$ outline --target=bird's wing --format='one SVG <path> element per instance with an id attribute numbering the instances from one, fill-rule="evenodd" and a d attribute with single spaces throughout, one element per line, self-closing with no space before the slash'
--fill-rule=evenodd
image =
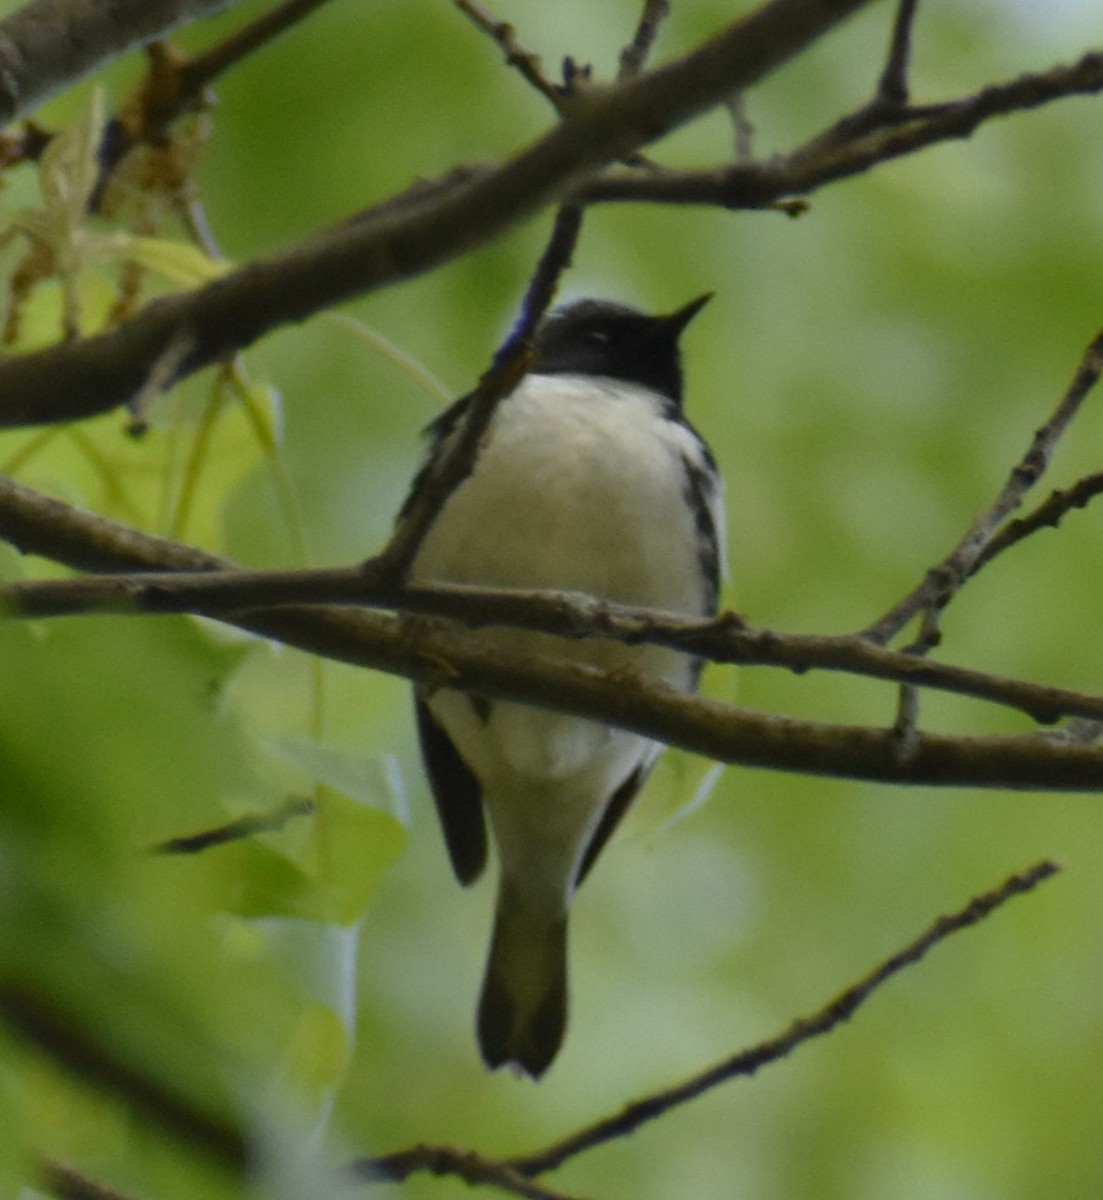
<path id="1" fill-rule="evenodd" d="M 448 735 L 435 719 L 424 699 L 416 695 L 415 700 L 417 726 L 422 755 L 454 873 L 461 884 L 470 884 L 482 873 L 487 859 L 487 836 L 480 784 L 460 756 Z"/>
<path id="2" fill-rule="evenodd" d="M 701 573 L 705 582 L 704 615 L 712 615 L 716 612 L 722 578 L 726 575 L 725 551 L 726 527 L 723 499 L 723 485 L 711 454 L 704 442 L 699 443 L 699 460 L 683 454 L 683 464 L 686 472 L 685 496 L 693 516 L 696 529 Z"/>
<path id="3" fill-rule="evenodd" d="M 579 887 L 592 868 L 597 858 L 631 805 L 650 772 L 656 756 L 652 755 L 638 765 L 614 791 L 607 802 L 601 818 L 586 848 L 575 879 L 575 887 Z"/>

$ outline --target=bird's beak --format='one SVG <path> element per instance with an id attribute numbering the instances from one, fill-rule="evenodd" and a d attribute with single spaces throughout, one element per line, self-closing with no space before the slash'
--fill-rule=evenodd
<path id="1" fill-rule="evenodd" d="M 688 324 L 696 315 L 713 297 L 714 293 L 707 293 L 700 296 L 681 308 L 663 318 L 663 320 L 675 339 L 680 335 Z"/>

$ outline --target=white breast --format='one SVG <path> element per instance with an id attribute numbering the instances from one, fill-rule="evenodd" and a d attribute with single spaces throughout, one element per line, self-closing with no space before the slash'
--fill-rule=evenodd
<path id="1" fill-rule="evenodd" d="M 703 466 L 703 448 L 687 428 L 663 418 L 659 399 L 646 389 L 614 381 L 563 375 L 530 375 L 499 407 L 471 476 L 454 491 L 421 547 L 412 572 L 417 580 L 580 591 L 614 602 L 703 615 L 707 601 L 698 552 L 698 530 L 686 491 L 686 461 Z M 640 754 L 641 740 L 575 718 L 557 717 L 518 705 L 496 704 L 489 724 L 482 724 L 459 697 L 440 694 L 433 705 L 467 760 L 491 772 L 496 764 L 529 778 L 559 778 L 599 764 L 591 760 L 610 757 L 603 768 L 613 775 L 622 768 L 614 761 Z M 518 631 L 487 629 L 472 634 L 508 651 L 556 655 L 608 669 L 631 670 L 687 689 L 692 670 L 686 656 L 658 647 L 625 645 L 597 639 L 568 640 Z"/>
<path id="2" fill-rule="evenodd" d="M 418 578 L 510 586 L 579 590 L 622 603 L 699 613 L 703 606 L 694 518 L 686 500 L 685 459 L 700 463 L 701 446 L 687 429 L 662 417 L 656 397 L 645 389 L 621 383 L 566 375 L 531 375 L 501 404 L 472 476 L 452 495 L 423 546 L 415 567 Z"/>

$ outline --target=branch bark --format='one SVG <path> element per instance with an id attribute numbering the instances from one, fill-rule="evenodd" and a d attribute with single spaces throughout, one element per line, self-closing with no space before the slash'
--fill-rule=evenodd
<path id="1" fill-rule="evenodd" d="M 27 113 L 64 88 L 106 62 L 177 27 L 214 14 L 232 6 L 237 0 L 38 0 L 33 0 L 0 23 L 0 126 Z"/>
<path id="2" fill-rule="evenodd" d="M 195 346 L 178 371 L 179 378 L 251 344 L 278 325 L 301 320 L 341 300 L 430 270 L 490 240 L 564 194 L 596 170 L 660 138 L 734 91 L 755 83 L 870 0 L 771 0 L 676 61 L 608 88 L 589 87 L 553 131 L 499 166 L 465 170 L 340 224 L 284 252 L 237 269 L 204 288 L 162 299 L 116 331 L 6 360 L 0 367 L 0 427 L 79 419 L 122 405 L 143 387 L 168 343 L 183 330 Z"/>
<path id="3" fill-rule="evenodd" d="M 1089 52 L 1076 62 L 985 87 L 973 95 L 940 104 L 879 110 L 879 121 L 871 128 L 868 105 L 858 112 L 863 128 L 852 129 L 849 116 L 793 152 L 762 161 L 721 165 L 703 170 L 638 172 L 622 170 L 601 175 L 578 187 L 577 198 L 585 203 L 630 202 L 711 206 L 739 209 L 764 207 L 787 197 L 806 196 L 835 181 L 861 174 L 877 165 L 947 140 L 968 138 L 988 119 L 1030 110 L 1067 96 L 1098 94 L 1103 88 L 1103 52 Z"/>
<path id="4" fill-rule="evenodd" d="M 680 1083 L 627 1104 L 619 1113 L 606 1117 L 541 1150 L 497 1164 L 525 1180 L 562 1167 L 565 1162 L 600 1145 L 635 1133 L 641 1126 L 727 1082 L 748 1076 L 792 1053 L 807 1040 L 828 1034 L 851 1017 L 874 993 L 897 974 L 921 961 L 934 947 L 954 935 L 981 922 L 1014 897 L 1028 893 L 1060 871 L 1056 864 L 1045 860 L 1010 878 L 993 890 L 978 896 L 957 912 L 938 918 L 927 930 L 814 1013 L 798 1019 L 779 1035 L 747 1048 Z M 450 1147 L 424 1145 L 384 1156 L 357 1160 L 351 1170 L 368 1181 L 385 1180 L 399 1182 L 418 1172 L 450 1174 L 471 1183 L 493 1181 L 493 1161 Z"/>
<path id="5" fill-rule="evenodd" d="M 544 658 L 512 656 L 472 646 L 459 627 L 435 623 L 415 626 L 398 617 L 366 612 L 290 607 L 220 618 L 242 629 L 337 660 L 398 675 L 429 687 L 452 687 L 492 698 L 515 700 L 596 719 L 728 763 L 793 772 L 901 784 L 1040 790 L 1094 791 L 1103 789 L 1103 749 L 1042 735 L 975 737 L 917 734 L 904 753 L 892 729 L 804 721 L 747 710 L 634 679 L 629 687 L 622 676 Z M 7 482 L 0 511 L 0 533 L 15 545 L 80 569 L 95 571 L 229 571 L 235 565 L 202 552 L 110 522 Z"/>
<path id="6" fill-rule="evenodd" d="M 660 644 L 716 663 L 778 667 L 802 674 L 812 670 L 835 671 L 973 697 L 1019 710 L 1043 725 L 1071 716 L 1103 721 L 1103 697 L 924 659 L 911 653 L 886 648 L 859 636 L 804 635 L 748 627 L 731 612 L 711 621 L 619 605 L 567 593 L 481 588 L 468 585 L 406 586 L 383 558 L 361 566 L 287 571 L 209 570 L 140 572 L 73 579 L 29 581 L 0 586 L 0 617 L 35 619 L 85 615 L 138 615 L 191 614 L 232 621 L 243 614 L 301 606 L 360 607 L 445 617 L 471 627 L 494 625 L 545 632 L 568 638 L 602 637 L 634 644 Z M 21 535 L 9 525 L 11 503 L 19 504 L 17 486 L 0 481 L 0 528 L 14 541 Z M 18 489 L 31 505 L 51 502 L 24 489 Z M 23 544 L 34 550 L 38 537 Z"/>
<path id="7" fill-rule="evenodd" d="M 686 172 L 660 170 L 599 172 L 767 74 L 869 0 L 773 0 L 677 61 L 610 87 L 590 86 L 574 100 L 565 119 L 543 138 L 500 165 L 459 167 L 440 178 L 416 186 L 283 252 L 241 267 L 206 287 L 160 300 L 118 330 L 0 362 L 0 428 L 85 418 L 124 404 L 145 387 L 166 346 L 183 332 L 195 345 L 176 373 L 178 379 L 248 346 L 282 324 L 300 321 L 333 304 L 425 272 L 490 241 L 559 197 L 583 204 L 618 200 L 757 208 L 811 192 L 831 182 L 943 140 L 969 136 L 983 121 L 1067 96 L 1103 91 L 1103 53 L 1087 53 L 1078 63 L 985 88 L 974 95 L 940 105 L 878 110 L 879 124 L 871 128 L 867 105 L 857 129 L 845 118 L 791 154 L 770 161 Z"/>
<path id="8" fill-rule="evenodd" d="M 888 612 L 863 632 L 863 636 L 878 644 L 885 644 L 897 635 L 919 613 L 943 608 L 984 559 L 985 552 L 1010 514 L 1020 506 L 1026 494 L 1043 475 L 1060 440 L 1103 374 L 1103 332 L 1099 332 L 1089 344 L 1066 391 L 1048 420 L 1036 431 L 1026 452 L 1012 470 L 996 501 L 972 526 L 943 560 L 928 571 L 924 580 Z"/>

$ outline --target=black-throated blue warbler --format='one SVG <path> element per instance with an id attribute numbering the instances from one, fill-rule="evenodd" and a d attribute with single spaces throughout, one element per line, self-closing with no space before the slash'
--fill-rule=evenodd
<path id="1" fill-rule="evenodd" d="M 554 311 L 542 325 L 529 374 L 499 403 L 469 475 L 451 492 L 420 546 L 411 570 L 412 580 L 583 592 L 608 601 L 704 617 L 716 612 L 724 541 L 721 481 L 711 452 L 684 416 L 679 336 L 710 297 L 704 295 L 669 315 L 655 317 L 613 302 L 582 299 Z M 487 1066 L 511 1065 L 539 1078 L 561 1046 L 567 1016 L 567 919 L 573 895 L 642 785 L 662 747 L 634 733 L 531 706 L 440 689 L 416 694 L 416 714 L 422 753 L 455 875 L 465 885 L 481 875 L 488 854 L 487 823 L 498 851 L 500 877 L 495 922 L 476 1022 L 480 1047 Z M 547 655 L 623 673 L 626 687 L 634 674 L 692 692 L 702 664 L 672 649 L 593 638 L 573 639 L 497 627 L 471 631 L 470 638 L 509 652 Z M 428 427 L 431 449 L 420 481 L 461 424 L 469 399 L 464 397 Z"/>

